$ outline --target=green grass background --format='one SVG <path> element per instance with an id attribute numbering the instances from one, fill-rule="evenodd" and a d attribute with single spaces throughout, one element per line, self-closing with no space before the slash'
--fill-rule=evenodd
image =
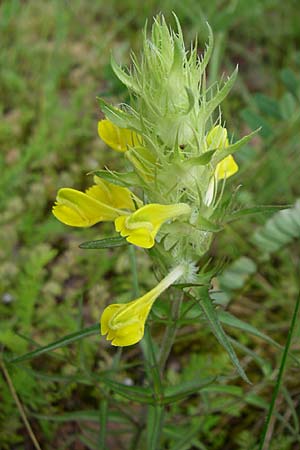
<path id="1" fill-rule="evenodd" d="M 198 34 L 200 50 L 204 48 L 207 35 L 206 20 L 210 23 L 215 35 L 215 51 L 208 73 L 208 81 L 213 82 L 239 65 L 238 82 L 222 107 L 227 128 L 236 139 L 262 125 L 261 132 L 236 156 L 241 170 L 226 186 L 228 197 L 241 185 L 236 194 L 237 203 L 244 207 L 267 204 L 292 205 L 300 195 L 300 12 L 298 0 L 264 0 L 242 1 L 201 0 L 121 1 L 3 0 L 0 6 L 0 270 L 0 346 L 7 355 L 19 355 L 98 321 L 103 307 L 116 298 L 131 299 L 132 284 L 127 251 L 123 249 L 83 251 L 77 247 L 83 241 L 109 236 L 112 231 L 111 225 L 98 225 L 91 229 L 72 229 L 62 225 L 50 213 L 58 188 L 65 186 L 83 190 L 93 181 L 87 172 L 106 166 L 112 169 L 122 169 L 123 163 L 119 155 L 106 147 L 97 136 L 97 122 L 101 117 L 95 97 L 101 95 L 116 103 L 126 100 L 126 92 L 114 76 L 109 64 L 110 52 L 123 64 L 128 63 L 131 47 L 138 53 L 140 46 L 140 31 L 145 22 L 161 11 L 173 25 L 172 11 L 176 12 L 182 24 L 187 44 Z M 194 436 L 177 450 L 197 448 L 215 450 L 256 449 L 270 399 L 280 357 L 279 350 L 245 333 L 229 330 L 242 346 L 247 346 L 257 355 L 238 353 L 254 385 L 246 386 L 236 377 L 226 355 L 205 326 L 200 322 L 181 330 L 168 367 L 167 378 L 169 383 L 188 380 L 197 375 L 221 375 L 224 384 L 234 384 L 243 388 L 249 397 L 232 397 L 227 393 L 196 395 L 170 408 L 163 448 L 174 448 L 177 430 L 183 433 L 189 423 L 199 425 Z M 100 374 L 111 366 L 115 350 L 107 346 L 100 336 L 96 335 L 71 346 L 23 364 L 8 364 L 8 370 L 34 430 L 43 449 L 99 449 L 99 406 L 103 397 Z M 216 289 L 223 288 L 217 299 L 238 317 L 254 325 L 284 345 L 299 287 L 299 241 L 291 239 L 266 260 L 261 249 L 253 245 L 252 234 L 266 222 L 266 215 L 255 215 L 227 225 L 215 239 L 211 254 L 215 261 L 226 260 L 227 272 L 217 283 Z M 272 422 L 270 448 L 276 450 L 299 449 L 300 381 L 299 368 L 289 361 L 277 405 L 278 416 Z M 0 449 L 32 449 L 31 444 L 4 378 L 0 376 Z M 115 395 L 108 420 L 107 449 L 130 449 L 130 428 L 118 407 L 131 408 L 132 414 L 141 414 L 140 406 Z M 125 349 L 118 379 L 140 383 L 143 376 L 138 349 Z M 141 291 L 149 288 L 155 281 L 146 253 L 137 253 Z M 298 326 L 292 347 L 296 356 L 300 351 Z M 92 381 L 90 374 L 99 374 L 98 379 Z"/>

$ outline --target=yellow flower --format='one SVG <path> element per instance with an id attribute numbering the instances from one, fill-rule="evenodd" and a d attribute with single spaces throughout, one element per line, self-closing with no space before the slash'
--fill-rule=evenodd
<path id="1" fill-rule="evenodd" d="M 89 227 L 101 221 L 113 221 L 121 214 L 126 214 L 122 209 L 131 210 L 135 209 L 130 190 L 117 186 L 95 177 L 95 180 L 97 184 L 88 189 L 85 193 L 71 188 L 63 188 L 58 191 L 56 202 L 52 211 L 55 217 L 62 222 L 68 225 L 78 227 Z"/>
<path id="2" fill-rule="evenodd" d="M 106 340 L 111 340 L 112 345 L 122 347 L 132 345 L 140 341 L 144 334 L 144 328 L 146 320 L 153 304 L 159 295 L 164 291 L 179 278 L 183 275 L 184 269 L 182 265 L 180 265 L 175 268 L 154 288 L 143 296 L 126 304 L 112 304 L 105 308 L 100 321 L 102 335 L 107 335 Z"/>
<path id="3" fill-rule="evenodd" d="M 149 204 L 142 207 L 130 215 L 126 215 L 115 218 L 115 225 L 116 231 L 120 232 L 121 236 L 126 237 L 127 241 L 135 245 L 145 248 L 150 248 L 154 246 L 156 235 L 163 223 L 168 220 L 176 218 L 179 216 L 190 214 L 191 210 L 187 204 L 183 203 L 176 204 L 170 205 L 153 204 Z"/>
<path id="4" fill-rule="evenodd" d="M 215 173 L 218 180 L 227 179 L 233 175 L 238 171 L 238 166 L 232 155 L 229 155 L 225 158 L 217 165 Z"/>
<path id="5" fill-rule="evenodd" d="M 216 148 L 221 150 L 229 146 L 229 143 L 227 135 L 227 130 L 223 126 L 217 125 L 209 132 L 206 138 L 206 142 L 209 149 L 214 149 Z M 232 155 L 229 155 L 220 162 L 217 165 L 215 172 L 216 177 L 219 180 L 226 178 L 227 179 L 238 171 L 238 166 Z"/>
<path id="6" fill-rule="evenodd" d="M 101 139 L 110 147 L 120 152 L 125 152 L 129 147 L 133 147 L 141 144 L 142 140 L 140 136 L 135 132 L 125 128 L 121 128 L 117 126 L 107 119 L 98 122 L 98 133 Z"/>

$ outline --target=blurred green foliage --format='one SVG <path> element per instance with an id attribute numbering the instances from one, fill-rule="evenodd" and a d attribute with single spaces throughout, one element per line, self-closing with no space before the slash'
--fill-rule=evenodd
<path id="1" fill-rule="evenodd" d="M 215 35 L 215 51 L 207 78 L 213 83 L 219 73 L 229 73 L 239 63 L 239 77 L 235 89 L 224 105 L 224 119 L 237 138 L 261 125 L 261 133 L 237 155 L 241 171 L 227 185 L 228 198 L 234 194 L 236 202 L 244 208 L 259 204 L 293 204 L 300 195 L 299 175 L 300 95 L 300 12 L 298 0 L 257 0 L 250 2 L 239 0 L 168 0 L 141 2 L 134 0 L 89 2 L 85 0 L 62 1 L 58 0 L 34 1 L 3 0 L 0 6 L 0 225 L 0 345 L 6 356 L 19 355 L 97 322 L 106 302 L 117 296 L 127 301 L 131 298 L 132 284 L 126 248 L 95 250 L 82 250 L 78 247 L 81 242 L 110 236 L 110 228 L 105 225 L 78 231 L 63 226 L 51 216 L 51 207 L 58 188 L 65 186 L 83 189 L 91 182 L 87 172 L 107 166 L 116 170 L 123 168 L 120 156 L 107 149 L 97 136 L 97 122 L 100 116 L 95 99 L 100 93 L 122 102 L 126 94 L 110 69 L 109 58 L 111 49 L 119 61 L 127 64 L 129 49 L 139 50 L 139 29 L 160 10 L 172 22 L 172 10 L 178 15 L 188 40 L 199 34 L 199 44 L 202 49 L 207 36 L 206 21 L 210 23 Z M 178 337 L 168 368 L 168 381 L 174 384 L 196 378 L 219 375 L 222 388 L 201 393 L 169 407 L 164 448 L 179 449 L 246 449 L 255 448 L 269 400 L 280 352 L 259 339 L 230 329 L 247 372 L 254 385 L 246 387 L 237 380 L 227 357 L 199 320 L 187 323 Z M 143 414 L 142 407 L 111 392 L 101 381 L 101 374 L 111 367 L 114 351 L 97 335 L 29 362 L 6 366 L 43 449 L 99 448 L 99 408 L 109 396 L 112 407 L 108 415 L 107 448 L 129 448 L 131 422 L 125 414 L 130 402 L 134 415 Z M 216 240 L 210 255 L 215 262 L 226 259 L 230 262 L 224 273 L 214 281 L 213 298 L 241 319 L 268 333 L 280 343 L 284 344 L 298 287 L 299 243 L 284 225 L 280 226 L 275 216 L 264 227 L 267 216 L 260 214 L 227 225 Z M 297 449 L 299 444 L 299 368 L 291 367 L 285 379 L 288 397 L 281 394 L 278 404 L 278 426 L 274 431 L 273 450 Z M 30 449 L 30 442 L 4 378 L 0 376 L 0 449 Z M 116 379 L 127 384 L 142 383 L 144 374 L 135 348 L 124 351 Z M 145 254 L 138 252 L 139 281 L 143 290 L 152 285 L 154 278 Z M 258 248 L 252 245 L 254 232 L 269 233 L 269 226 L 276 234 L 270 242 L 279 242 L 266 263 L 260 256 L 270 251 L 260 238 Z M 245 345 L 251 348 L 258 358 L 244 352 Z M 263 373 L 261 360 L 273 368 Z M 236 193 L 230 188 L 239 184 L 243 185 Z M 159 301 L 157 311 L 164 308 L 164 301 Z"/>

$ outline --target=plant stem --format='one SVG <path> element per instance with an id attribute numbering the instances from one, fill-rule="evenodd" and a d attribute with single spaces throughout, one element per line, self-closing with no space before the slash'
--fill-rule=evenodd
<path id="1" fill-rule="evenodd" d="M 159 365 L 160 373 L 162 374 L 164 370 L 166 363 L 171 351 L 176 335 L 178 327 L 177 322 L 179 318 L 181 305 L 182 304 L 183 294 L 179 293 L 181 294 L 176 296 L 172 303 L 171 315 L 172 321 L 167 327 L 164 335 L 159 358 Z"/>
<path id="2" fill-rule="evenodd" d="M 147 424 L 147 450 L 157 450 L 161 448 L 160 444 L 160 440 L 162 432 L 164 421 L 164 416 L 165 410 L 163 405 L 157 405 L 159 404 L 153 406 L 149 405 L 148 409 Z"/>
<path id="3" fill-rule="evenodd" d="M 129 257 L 131 270 L 132 276 L 132 281 L 133 285 L 132 286 L 132 290 L 133 298 L 137 298 L 139 295 L 139 286 L 137 268 L 135 249 L 134 245 L 130 245 L 129 248 Z"/>
<path id="4" fill-rule="evenodd" d="M 147 425 L 147 450 L 155 450 L 159 447 L 164 421 L 164 406 L 157 404 L 143 409 L 143 413 L 141 415 L 140 424 L 137 428 L 132 439 L 130 448 L 135 450 L 139 448 L 141 442 L 143 437 L 143 431 L 146 423 Z M 146 373 L 150 386 L 153 386 L 153 396 L 159 398 L 163 393 L 163 389 L 161 380 L 159 364 L 158 364 L 154 345 L 148 325 L 146 323 L 144 339 L 140 342 L 145 362 L 145 367 Z M 133 297 L 135 298 L 139 296 L 139 290 L 138 275 L 135 250 L 134 246 L 129 246 L 129 256 L 132 275 L 133 293 Z"/>
<path id="5" fill-rule="evenodd" d="M 288 334 L 287 340 L 284 351 L 282 357 L 279 371 L 275 387 L 273 393 L 268 414 L 262 434 L 261 441 L 260 440 L 259 450 L 263 450 L 266 448 L 265 445 L 266 439 L 275 407 L 276 401 L 282 381 L 288 355 L 292 339 L 292 337 L 295 327 L 300 306 L 300 292 L 299 292 L 294 311 L 291 323 Z"/>

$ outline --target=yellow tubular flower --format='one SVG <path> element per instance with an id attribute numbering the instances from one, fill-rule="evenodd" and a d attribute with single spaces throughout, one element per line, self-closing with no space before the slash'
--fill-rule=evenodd
<path id="1" fill-rule="evenodd" d="M 77 227 L 89 227 L 101 221 L 113 221 L 121 214 L 125 213 L 122 209 L 135 210 L 130 191 L 125 188 L 117 186 L 97 178 L 97 184 L 88 189 L 85 193 L 71 188 L 63 188 L 58 191 L 56 201 L 52 211 L 56 218 L 65 224 Z"/>
<path id="2" fill-rule="evenodd" d="M 208 134 L 206 138 L 206 141 L 208 148 L 213 149 L 217 148 L 221 150 L 229 146 L 229 140 L 228 142 L 227 132 L 226 128 L 219 125 L 213 128 Z M 220 162 L 216 167 L 215 174 L 218 180 L 226 178 L 227 179 L 238 171 L 238 166 L 232 155 L 229 155 Z"/>
<path id="3" fill-rule="evenodd" d="M 100 138 L 111 148 L 120 152 L 125 152 L 129 147 L 133 147 L 141 144 L 142 140 L 140 136 L 135 132 L 125 128 L 121 128 L 117 126 L 107 119 L 98 122 L 98 133 Z"/>
<path id="4" fill-rule="evenodd" d="M 121 216 L 115 219 L 115 225 L 116 231 L 120 232 L 121 236 L 126 237 L 127 241 L 140 247 L 146 248 L 150 248 L 154 246 L 156 235 L 163 223 L 168 220 L 177 218 L 178 216 L 190 214 L 191 209 L 185 202 L 172 205 L 149 204 L 142 207 L 130 215 L 125 216 Z"/>
<path id="5" fill-rule="evenodd" d="M 126 304 L 112 304 L 105 308 L 100 321 L 102 335 L 107 335 L 106 340 L 111 340 L 112 345 L 122 347 L 132 345 L 140 341 L 144 334 L 144 328 L 146 320 L 153 304 L 159 295 L 164 291 L 179 278 L 183 275 L 184 269 L 181 264 L 174 269 L 154 288 L 143 296 Z"/>

